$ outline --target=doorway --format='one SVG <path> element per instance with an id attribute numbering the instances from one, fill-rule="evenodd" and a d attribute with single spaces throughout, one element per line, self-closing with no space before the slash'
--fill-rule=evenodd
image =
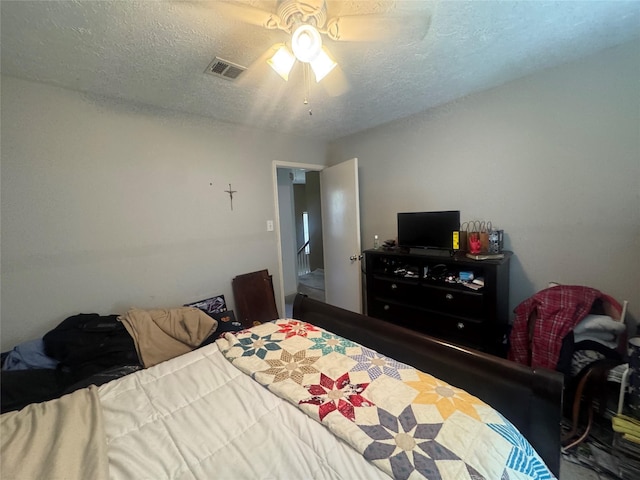
<path id="1" fill-rule="evenodd" d="M 280 238 L 281 290 L 283 296 L 285 316 L 291 317 L 293 300 L 298 292 L 321 301 L 325 301 L 324 266 L 324 253 L 322 235 L 322 222 L 320 188 L 320 170 L 325 167 L 302 164 L 277 164 L 276 168 L 278 211 L 278 229 Z"/>
<path id="2" fill-rule="evenodd" d="M 276 221 L 277 221 L 276 238 L 278 245 L 279 286 L 280 294 L 278 299 L 279 311 L 288 314 L 285 297 L 292 298 L 298 289 L 297 251 L 305 244 L 297 244 L 292 179 L 295 175 L 290 169 L 303 169 L 308 177 L 312 177 L 309 172 L 321 172 L 317 181 L 320 187 L 318 213 L 314 218 L 320 220 L 316 227 L 318 249 L 311 244 L 311 252 L 321 253 L 323 259 L 309 266 L 310 272 L 324 264 L 324 290 L 326 303 L 358 313 L 362 313 L 362 284 L 359 206 L 358 169 L 358 158 L 353 158 L 331 166 L 304 164 L 273 161 L 273 179 Z M 309 237 L 313 242 L 313 234 L 309 233 Z"/>

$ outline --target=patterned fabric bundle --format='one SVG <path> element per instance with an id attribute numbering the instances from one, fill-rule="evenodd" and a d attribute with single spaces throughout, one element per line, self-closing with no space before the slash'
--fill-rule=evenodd
<path id="1" fill-rule="evenodd" d="M 217 341 L 218 346 L 228 360 L 275 394 L 291 402 L 360 452 L 366 458 L 395 479 L 550 479 L 554 477 L 524 437 L 498 412 L 477 398 L 428 374 L 310 324 L 289 319 L 282 319 L 260 325 L 236 334 L 229 334 Z"/>

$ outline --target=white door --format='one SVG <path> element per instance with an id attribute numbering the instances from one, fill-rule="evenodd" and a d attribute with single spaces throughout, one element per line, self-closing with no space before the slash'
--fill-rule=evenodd
<path id="1" fill-rule="evenodd" d="M 357 157 L 322 170 L 320 174 L 325 280 L 325 294 L 327 303 L 362 314 L 361 255 L 360 219 L 359 210 L 358 166 Z"/>

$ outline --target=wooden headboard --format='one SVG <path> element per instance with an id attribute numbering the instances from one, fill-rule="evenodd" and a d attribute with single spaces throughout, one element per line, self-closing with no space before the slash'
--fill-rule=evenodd
<path id="1" fill-rule="evenodd" d="M 298 294 L 294 302 L 293 317 L 320 327 L 426 372 L 474 395 L 500 412 L 515 425 L 537 451 L 554 474 L 559 475 L 560 464 L 563 375 L 558 372 L 545 369 L 534 369 L 497 357 L 442 341 L 388 322 L 352 312 Z"/>

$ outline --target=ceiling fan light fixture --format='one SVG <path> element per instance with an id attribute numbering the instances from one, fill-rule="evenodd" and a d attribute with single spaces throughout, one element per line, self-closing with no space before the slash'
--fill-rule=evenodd
<path id="1" fill-rule="evenodd" d="M 287 47 L 283 44 L 278 48 L 276 52 L 267 62 L 275 72 L 279 75 L 286 81 L 288 81 L 289 75 L 296 60 Z"/>
<path id="2" fill-rule="evenodd" d="M 293 53 L 298 60 L 305 63 L 310 63 L 319 55 L 322 50 L 322 40 L 320 34 L 316 28 L 308 24 L 303 24 L 296 28 L 291 39 Z"/>
<path id="3" fill-rule="evenodd" d="M 315 59 L 310 62 L 311 67 L 314 73 L 316 78 L 316 82 L 318 83 L 330 73 L 338 64 L 332 59 L 329 56 L 323 48 L 316 57 Z"/>

